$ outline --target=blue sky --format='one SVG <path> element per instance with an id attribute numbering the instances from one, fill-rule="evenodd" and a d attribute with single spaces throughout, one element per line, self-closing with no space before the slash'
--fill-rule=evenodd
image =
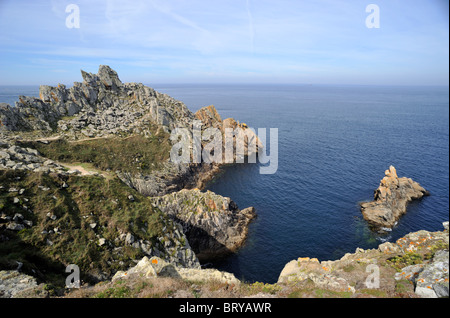
<path id="1" fill-rule="evenodd" d="M 75 81 L 81 81 L 80 69 L 96 73 L 100 64 L 107 64 L 117 71 L 123 82 L 162 83 L 284 83 L 329 84 L 445 85 L 449 84 L 449 33 L 448 0 L 289 0 L 203 0 L 87 1 L 83 0 L 57 1 L 18 1 L 0 0 L 0 85 L 37 84 L 55 85 L 59 83 L 70 85 Z M 367 28 L 365 22 L 367 17 L 366 6 L 372 3 L 380 7 L 380 28 Z M 76 4 L 80 10 L 80 28 L 66 28 L 66 9 L 68 4 Z"/>

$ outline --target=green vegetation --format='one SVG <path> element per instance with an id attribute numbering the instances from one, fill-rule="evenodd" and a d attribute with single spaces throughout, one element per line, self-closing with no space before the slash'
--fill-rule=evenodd
<path id="1" fill-rule="evenodd" d="M 429 247 L 429 252 L 424 255 L 424 259 L 427 260 L 429 260 L 433 258 L 435 253 L 440 250 L 448 250 L 449 248 L 449 244 L 443 241 L 438 241 Z"/>
<path id="2" fill-rule="evenodd" d="M 349 291 L 337 291 L 328 289 L 318 288 L 315 285 L 312 281 L 308 279 L 308 280 L 304 281 L 299 284 L 293 285 L 289 291 L 287 295 L 288 298 L 320 298 L 350 298 L 354 295 Z"/>
<path id="3" fill-rule="evenodd" d="M 260 292 L 264 293 L 275 294 L 279 291 L 281 290 L 281 286 L 276 284 L 271 284 L 259 282 L 255 282 L 255 283 L 249 285 L 250 290 L 252 294 L 256 294 Z"/>
<path id="4" fill-rule="evenodd" d="M 381 289 L 373 289 L 365 288 L 367 289 L 362 289 L 358 291 L 360 293 L 364 295 L 372 296 L 378 298 L 386 298 L 387 296 L 387 292 Z"/>
<path id="5" fill-rule="evenodd" d="M 132 295 L 131 291 L 132 292 L 128 286 L 123 285 L 123 281 L 118 281 L 113 284 L 113 286 L 108 288 L 101 292 L 100 292 L 92 297 L 94 298 L 130 298 Z"/>
<path id="6" fill-rule="evenodd" d="M 401 271 L 402 268 L 411 265 L 419 264 L 423 262 L 423 256 L 417 253 L 412 252 L 408 252 L 402 255 L 393 257 L 389 259 L 387 259 L 387 263 L 391 265 L 392 267 L 398 271 Z"/>
<path id="7" fill-rule="evenodd" d="M 136 173 L 137 172 L 148 173 L 160 167 L 161 163 L 165 161 L 169 158 L 171 145 L 168 134 L 164 132 L 159 132 L 149 137 L 145 137 L 141 135 L 133 135 L 126 138 L 102 138 L 72 142 L 62 139 L 55 140 L 46 144 L 35 141 L 21 143 L 22 146 L 37 149 L 42 155 L 55 161 L 66 163 L 72 163 L 76 162 L 92 164 L 96 168 L 105 171 L 117 171 Z"/>
<path id="8" fill-rule="evenodd" d="M 315 292 L 317 298 L 350 298 L 352 297 L 352 293 L 350 292 L 340 291 L 342 292 L 325 289 L 316 289 Z"/>
<path id="9" fill-rule="evenodd" d="M 404 279 L 396 282 L 395 288 L 395 292 L 401 295 L 410 292 L 414 292 L 414 286 L 413 282 L 409 280 Z"/>
<path id="10" fill-rule="evenodd" d="M 151 205 L 150 201 L 115 178 L 110 180 L 94 176 L 59 176 L 55 174 L 29 173 L 17 170 L 0 170 L 0 183 L 3 187 L 0 191 L 0 214 L 3 220 L 0 224 L 0 269 L 13 269 L 17 267 L 17 262 L 23 263 L 23 271 L 27 273 L 38 273 L 34 276 L 58 286 L 62 286 L 66 277 L 65 268 L 68 264 L 75 264 L 80 267 L 81 279 L 85 281 L 95 280 L 104 273 L 109 274 L 129 268 L 132 259 L 138 259 L 144 256 L 141 250 L 125 244 L 119 237 L 124 233 L 133 233 L 136 239 L 148 240 L 153 246 L 157 241 L 157 237 L 162 235 L 166 217 Z M 17 214 L 21 214 L 24 220 L 31 221 L 32 225 L 18 231 L 6 230 L 5 216 L 11 219 Z M 105 238 L 104 246 L 99 246 L 99 238 Z M 22 194 L 8 189 L 25 189 Z M 134 200 L 128 199 L 129 194 L 133 196 Z M 69 187 L 61 187 L 65 182 Z"/>

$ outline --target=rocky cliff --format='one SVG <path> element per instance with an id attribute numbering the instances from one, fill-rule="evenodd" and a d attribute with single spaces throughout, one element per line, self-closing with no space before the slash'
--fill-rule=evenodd
<path id="1" fill-rule="evenodd" d="M 202 130 L 216 126 L 223 133 L 225 122 L 236 128 L 246 128 L 232 119 L 222 120 L 214 106 L 205 107 L 194 114 L 183 103 L 139 83 L 122 83 L 117 73 L 108 66 L 101 65 L 97 74 L 81 71 L 83 82 L 76 82 L 69 88 L 61 84 L 55 87 L 44 85 L 40 86 L 39 97 L 20 96 L 14 107 L 1 103 L 0 109 L 0 269 L 11 270 L 22 264 L 21 271 L 43 281 L 60 284 L 65 265 L 76 264 L 80 266 L 83 281 L 93 282 L 110 278 L 116 271 L 128 268 L 134 261 L 143 257 L 155 257 L 180 268 L 198 269 L 200 265 L 197 254 L 201 257 L 217 255 L 236 250 L 245 240 L 248 223 L 255 216 L 252 207 L 240 211 L 230 199 L 210 193 L 183 190 L 203 187 L 205 182 L 218 172 L 221 163 L 191 163 L 175 164 L 169 160 L 170 132 L 176 128 L 187 128 L 192 137 L 193 120 L 202 120 Z M 257 136 L 249 133 L 245 144 L 258 141 Z"/>
<path id="2" fill-rule="evenodd" d="M 218 195 L 210 191 L 205 193 L 198 190 L 181 190 L 181 191 L 170 194 L 164 196 L 151 198 L 152 203 L 162 211 L 168 215 L 176 222 L 182 225 L 183 230 L 198 258 L 202 261 L 207 261 L 215 258 L 224 256 L 237 250 L 244 242 L 246 238 L 248 225 L 256 215 L 253 207 L 239 210 L 236 204 L 229 198 Z"/>
<path id="3" fill-rule="evenodd" d="M 436 232 L 422 231 L 410 233 L 399 239 L 395 243 L 387 242 L 379 245 L 377 249 L 364 250 L 359 248 L 353 253 L 347 253 L 341 259 L 333 261 L 320 261 L 315 258 L 301 257 L 286 264 L 279 276 L 278 283 L 285 286 L 295 285 L 334 292 L 343 297 L 371 296 L 376 297 L 418 297 L 433 298 L 449 296 L 449 241 L 448 222 L 444 222 L 445 230 Z"/>
<path id="4" fill-rule="evenodd" d="M 320 261 L 315 258 L 303 257 L 293 260 L 284 266 L 276 283 L 270 284 L 258 282 L 252 283 L 240 281 L 232 274 L 212 269 L 187 268 L 176 265 L 156 256 L 142 258 L 137 264 L 116 272 L 110 281 L 92 286 L 85 284 L 68 292 L 65 297 L 123 298 L 128 297 L 168 297 L 197 298 L 201 297 L 240 298 L 254 297 L 261 298 L 294 298 L 298 297 L 305 298 L 440 298 L 449 296 L 449 241 L 448 222 L 444 222 L 444 231 L 431 232 L 422 230 L 410 233 L 394 242 L 386 242 L 373 249 L 364 250 L 358 247 L 354 253 L 347 253 L 341 259 L 330 261 Z M 0 297 L 54 297 L 53 290 L 37 282 L 35 278 L 14 270 L 0 271 Z"/>
<path id="5" fill-rule="evenodd" d="M 395 167 L 391 166 L 385 172 L 385 176 L 381 181 L 379 186 L 375 191 L 374 196 L 374 200 L 370 202 L 361 203 L 361 210 L 364 217 L 370 224 L 376 227 L 392 228 L 403 214 L 406 213 L 408 203 L 413 200 L 429 195 L 429 192 L 426 190 L 418 183 L 409 178 L 404 177 L 400 178 L 397 175 Z"/>

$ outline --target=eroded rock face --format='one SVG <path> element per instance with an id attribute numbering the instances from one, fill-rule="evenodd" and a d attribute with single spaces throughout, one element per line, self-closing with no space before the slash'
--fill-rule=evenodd
<path id="1" fill-rule="evenodd" d="M 209 106 L 204 107 L 197 111 L 195 114 L 196 119 L 200 120 L 206 127 L 212 127 L 217 128 L 222 130 L 222 119 L 213 105 L 209 105 Z"/>
<path id="2" fill-rule="evenodd" d="M 219 128 L 223 133 L 226 128 L 238 129 L 238 135 L 246 135 L 242 149 L 233 153 L 232 162 L 236 162 L 236 157 L 242 157 L 252 149 L 249 145 L 256 142 L 258 148 L 262 146 L 255 133 L 250 129 L 230 118 L 223 121 L 214 106 L 203 107 L 194 114 L 181 102 L 165 94 L 160 93 L 140 83 L 122 83 L 116 71 L 105 65 L 100 65 L 97 74 L 81 71 L 83 82 L 76 82 L 69 88 L 61 84 L 55 87 L 44 85 L 40 86 L 39 97 L 20 96 L 14 107 L 6 104 L 0 104 L 0 134 L 3 139 L 13 138 L 19 132 L 32 131 L 33 139 L 37 136 L 46 137 L 54 133 L 59 138 L 71 140 L 120 136 L 131 134 L 139 134 L 150 137 L 154 131 L 150 127 L 155 127 L 168 133 L 177 128 L 187 128 L 193 138 L 192 131 L 194 120 L 202 121 L 202 130 L 209 128 Z M 164 168 L 149 175 L 131 174 L 119 172 L 119 177 L 127 184 L 143 194 L 151 196 L 162 195 L 185 188 L 201 187 L 219 168 L 222 162 L 204 163 L 206 162 L 177 164 L 170 161 L 164 163 Z M 8 158 L 2 157 L 4 166 Z M 14 165 L 12 160 L 8 167 Z M 202 141 L 204 146 L 207 141 Z"/>
<path id="3" fill-rule="evenodd" d="M 204 184 L 214 176 L 219 170 L 219 165 L 213 163 L 209 164 L 204 163 L 200 164 L 186 163 L 175 164 L 177 163 L 165 162 L 159 170 L 154 171 L 150 174 L 146 175 L 142 174 L 135 174 L 123 172 L 117 172 L 117 176 L 126 184 L 144 195 L 153 197 L 165 195 L 169 193 L 175 192 L 185 188 L 189 189 L 196 188 L 203 188 Z"/>
<path id="4" fill-rule="evenodd" d="M 426 190 L 418 183 L 409 178 L 404 177 L 400 178 L 397 175 L 396 168 L 391 165 L 389 169 L 385 171 L 385 176 L 381 181 L 379 186 L 375 191 L 374 196 L 374 200 L 370 202 L 361 203 L 361 210 L 364 217 L 370 224 L 376 227 L 392 228 L 403 214 L 406 213 L 407 204 L 413 200 L 422 198 L 424 196 L 429 195 L 429 192 Z"/>
<path id="5" fill-rule="evenodd" d="M 255 212 L 253 207 L 239 210 L 236 204 L 229 198 L 221 196 L 209 191 L 205 193 L 195 190 L 183 190 L 160 197 L 151 198 L 153 204 L 163 212 L 167 214 L 175 221 L 183 226 L 183 230 L 190 244 L 200 261 L 204 261 L 213 258 L 225 255 L 234 251 L 242 245 L 247 237 L 248 225 L 255 216 Z"/>

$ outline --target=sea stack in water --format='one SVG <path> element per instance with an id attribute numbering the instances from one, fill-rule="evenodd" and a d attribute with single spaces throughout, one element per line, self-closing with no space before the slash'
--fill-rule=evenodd
<path id="1" fill-rule="evenodd" d="M 381 181 L 379 187 L 375 190 L 373 202 L 366 202 L 361 204 L 361 210 L 364 217 L 371 225 L 380 228 L 392 228 L 398 220 L 406 211 L 407 204 L 414 199 L 418 199 L 430 194 L 418 183 L 409 178 L 404 177 L 400 178 L 397 175 L 395 167 L 391 166 L 385 172 L 385 176 Z"/>

